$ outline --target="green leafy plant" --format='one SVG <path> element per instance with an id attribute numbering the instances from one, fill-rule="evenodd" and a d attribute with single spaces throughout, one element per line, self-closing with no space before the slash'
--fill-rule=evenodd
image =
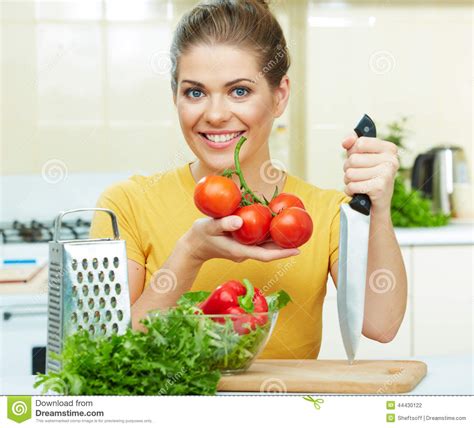
<path id="1" fill-rule="evenodd" d="M 63 364 L 60 373 L 39 374 L 34 387 L 43 386 L 43 392 L 54 391 L 61 394 L 78 395 L 214 395 L 222 372 L 246 369 L 268 335 L 270 322 L 240 336 L 235 330 L 231 319 L 227 318 L 225 323 L 219 323 L 204 315 L 197 305 L 208 297 L 210 293 L 202 291 L 185 293 L 180 298 L 176 306 L 165 311 L 152 312 L 148 318 L 142 321 L 146 329 L 146 333 L 129 329 L 122 335 L 113 335 L 109 337 L 92 336 L 84 329 L 66 338 L 61 355 L 51 355 Z M 268 297 L 269 309 L 277 311 L 285 306 L 291 299 L 283 290 Z"/>
<path id="2" fill-rule="evenodd" d="M 399 172 L 395 178 L 394 189 L 391 204 L 391 214 L 392 222 L 395 227 L 430 227 L 446 225 L 451 217 L 440 213 L 433 213 L 431 200 L 427 199 L 417 190 L 411 190 L 405 184 L 401 174 L 406 173 L 408 168 L 401 166 Z M 398 121 L 393 121 L 387 125 L 389 133 L 382 138 L 397 145 L 400 150 L 408 150 L 404 143 L 404 140 L 408 134 L 408 130 L 406 129 L 407 117 L 403 117 Z"/>

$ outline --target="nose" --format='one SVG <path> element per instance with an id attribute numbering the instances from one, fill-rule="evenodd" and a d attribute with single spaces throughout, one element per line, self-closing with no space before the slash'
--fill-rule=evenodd
<path id="1" fill-rule="evenodd" d="M 212 125 L 217 125 L 229 121 L 232 114 L 230 109 L 223 97 L 219 95 L 215 95 L 217 96 L 210 97 L 209 101 L 204 113 L 204 118 L 208 123 Z"/>

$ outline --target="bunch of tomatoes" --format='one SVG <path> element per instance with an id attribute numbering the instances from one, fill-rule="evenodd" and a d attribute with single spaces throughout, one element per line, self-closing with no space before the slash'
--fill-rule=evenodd
<path id="1" fill-rule="evenodd" d="M 310 239 L 313 229 L 312 220 L 300 198 L 288 193 L 279 193 L 277 188 L 270 202 L 265 198 L 261 199 L 249 188 L 240 169 L 239 156 L 240 149 L 246 138 L 242 136 L 235 148 L 234 157 L 235 170 L 227 170 L 221 175 L 205 176 L 197 183 L 194 194 L 195 205 L 201 212 L 216 219 L 231 215 L 235 215 L 241 217 L 243 221 L 242 226 L 237 230 L 231 232 L 233 238 L 242 244 L 251 245 L 258 245 L 271 239 L 274 243 L 283 248 L 296 248 L 304 244 Z M 238 176 L 240 183 L 240 189 L 231 178 L 234 173 Z"/>

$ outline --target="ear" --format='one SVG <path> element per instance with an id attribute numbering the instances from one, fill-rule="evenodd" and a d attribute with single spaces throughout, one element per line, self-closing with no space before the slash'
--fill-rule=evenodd
<path id="1" fill-rule="evenodd" d="M 288 75 L 284 75 L 281 80 L 279 87 L 274 90 L 274 118 L 280 117 L 285 110 L 288 103 L 290 92 L 290 80 Z"/>

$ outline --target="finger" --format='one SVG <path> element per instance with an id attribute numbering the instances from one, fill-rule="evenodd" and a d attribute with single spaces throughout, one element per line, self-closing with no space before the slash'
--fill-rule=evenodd
<path id="1" fill-rule="evenodd" d="M 347 195 L 352 196 L 355 194 L 367 194 L 370 196 L 372 191 L 378 191 L 383 189 L 384 184 L 386 181 L 385 179 L 379 176 L 371 179 L 357 182 L 351 182 L 346 185 L 344 191 Z"/>
<path id="2" fill-rule="evenodd" d="M 243 221 L 241 217 L 234 215 L 229 216 L 218 219 L 208 219 L 209 221 L 207 225 L 207 233 L 213 235 L 221 235 L 226 232 L 230 232 L 234 231 L 238 229 L 242 226 Z"/>
<path id="3" fill-rule="evenodd" d="M 398 151 L 398 149 L 396 145 L 390 142 L 370 137 L 359 137 L 349 150 L 349 155 L 355 153 L 388 153 L 396 155 Z"/>
<path id="4" fill-rule="evenodd" d="M 380 175 L 384 173 L 387 166 L 382 164 L 380 164 L 373 167 L 367 168 L 349 168 L 345 171 L 344 178 L 344 183 L 347 184 L 350 182 L 355 182 L 369 180 Z"/>
<path id="5" fill-rule="evenodd" d="M 388 161 L 386 153 L 367 153 L 363 154 L 359 153 L 356 153 L 349 156 L 344 163 L 343 170 L 346 171 L 350 168 L 370 168 L 382 163 Z"/>
<path id="6" fill-rule="evenodd" d="M 352 133 L 348 135 L 343 139 L 342 144 L 343 148 L 347 150 L 351 148 L 358 138 L 356 133 L 353 131 Z"/>
<path id="7" fill-rule="evenodd" d="M 296 249 L 282 249 L 274 244 L 272 244 L 276 246 L 274 248 L 271 243 L 269 243 L 262 246 L 247 246 L 246 253 L 249 258 L 257 260 L 266 262 L 274 260 L 279 259 L 295 256 L 300 254 L 300 250 Z"/>

